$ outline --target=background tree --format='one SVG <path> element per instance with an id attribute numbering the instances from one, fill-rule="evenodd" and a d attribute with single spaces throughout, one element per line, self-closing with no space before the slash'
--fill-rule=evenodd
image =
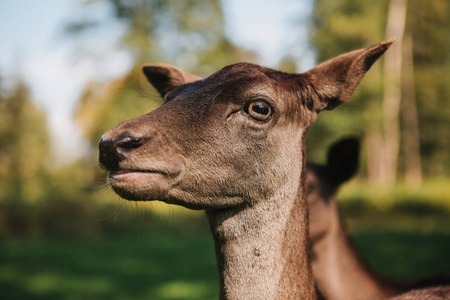
<path id="1" fill-rule="evenodd" d="M 83 40 L 89 40 L 89 36 L 116 22 L 122 24 L 125 28 L 117 44 L 118 48 L 127 50 L 131 54 L 134 64 L 140 66 L 144 63 L 151 61 L 159 61 L 175 63 L 179 67 L 205 76 L 224 66 L 230 59 L 237 60 L 254 60 L 254 55 L 235 46 L 225 37 L 223 15 L 220 0 L 211 1 L 189 0 L 185 1 L 169 0 L 95 0 L 84 3 L 88 6 L 101 3 L 108 6 L 112 12 L 110 18 L 102 19 L 89 19 L 73 20 L 66 26 L 66 31 L 71 37 L 78 36 Z"/>
<path id="2" fill-rule="evenodd" d="M 18 80 L 11 89 L 1 92 L 0 105 L 0 162 L 2 166 L 0 173 L 1 197 L 11 199 L 15 201 L 36 201 L 41 198 L 44 193 L 44 179 L 42 175 L 46 173 L 48 159 L 50 152 L 49 137 L 47 129 L 46 118 L 44 113 L 31 99 L 29 89 L 22 80 Z"/>
<path id="3" fill-rule="evenodd" d="M 420 185 L 422 182 L 422 171 L 420 149 L 420 142 L 419 125 L 415 91 L 414 72 L 413 50 L 412 48 L 413 44 L 411 35 L 409 34 L 404 37 L 403 44 L 403 57 L 402 64 L 403 70 L 402 87 L 402 104 L 401 108 L 403 124 L 403 142 L 404 164 L 405 180 L 408 184 L 415 185 Z"/>
<path id="4" fill-rule="evenodd" d="M 403 38 L 406 20 L 407 0 L 390 0 L 387 16 L 386 32 L 385 37 L 395 36 L 397 40 L 392 46 L 389 52 L 384 58 L 384 82 L 383 105 L 383 125 L 384 137 L 382 141 L 382 155 L 380 163 L 382 171 L 377 181 L 384 183 L 394 183 L 397 177 L 397 170 L 400 142 L 400 122 L 399 117 L 400 105 L 402 97 L 402 72 L 403 48 Z"/>
<path id="5" fill-rule="evenodd" d="M 450 3 L 445 0 L 435 0 L 429 1 L 409 0 L 405 34 L 411 36 L 412 42 L 414 69 L 414 90 L 416 94 L 422 164 L 424 175 L 437 177 L 450 175 L 450 140 L 447 135 L 450 127 L 450 107 L 448 103 L 450 96 L 450 56 L 450 36 L 449 32 L 450 22 L 448 16 L 450 12 Z"/>
<path id="6" fill-rule="evenodd" d="M 386 168 L 391 170 L 391 180 L 397 180 L 403 176 L 394 174 L 399 170 L 403 174 L 412 174 L 411 168 L 416 170 L 416 178 L 420 178 L 421 168 L 418 157 L 422 158 L 422 165 L 426 176 L 447 176 L 450 172 L 447 133 L 443 132 L 448 128 L 450 116 L 448 109 L 444 102 L 449 99 L 448 76 L 450 38 L 448 33 L 449 23 L 447 16 L 449 12 L 449 3 L 444 0 L 421 1 L 417 0 L 409 0 L 406 13 L 405 36 L 411 37 L 414 44 L 408 46 L 412 51 L 411 58 L 406 61 L 401 69 L 401 87 L 394 100 L 399 103 L 401 97 L 404 109 L 400 121 L 398 112 L 392 114 L 398 121 L 393 121 L 386 111 L 394 112 L 392 109 L 383 109 L 382 100 L 387 87 L 393 80 L 384 76 L 383 70 L 399 62 L 397 58 L 390 63 L 375 65 L 355 94 L 354 99 L 346 106 L 339 108 L 340 114 L 333 114 L 333 117 L 316 122 L 307 138 L 309 152 L 323 157 L 323 149 L 339 136 L 351 134 L 363 137 L 365 146 L 364 157 L 367 178 L 372 182 L 382 182 L 388 178 Z M 311 42 L 316 48 L 319 61 L 326 59 L 343 52 L 373 44 L 386 38 L 388 12 L 390 2 L 385 0 L 373 2 L 348 0 L 333 1 L 329 0 L 316 0 L 311 37 Z M 396 145 L 393 152 L 395 157 L 386 163 L 384 156 L 387 139 Z M 395 130 L 390 127 L 395 122 L 399 133 L 395 136 Z M 417 119 L 412 121 L 415 108 L 417 102 Z M 395 42 L 403 46 L 402 37 Z M 399 18 L 391 18 L 398 22 Z"/>
<path id="7" fill-rule="evenodd" d="M 16 80 L 10 79 L 11 87 L 7 89 L 0 85 L 0 212 L 0 235 L 5 236 L 11 235 L 16 236 L 32 234 L 40 230 L 35 226 L 36 212 L 31 208 L 46 197 L 46 185 L 48 176 L 50 147 L 45 114 L 31 99 L 29 89 L 21 79 Z"/>

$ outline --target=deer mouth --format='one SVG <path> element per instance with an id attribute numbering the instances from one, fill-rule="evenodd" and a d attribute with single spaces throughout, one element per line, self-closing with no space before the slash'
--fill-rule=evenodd
<path id="1" fill-rule="evenodd" d="M 108 175 L 108 182 L 111 188 L 121 197 L 128 200 L 138 201 L 157 200 L 164 200 L 174 185 L 181 179 L 183 172 L 183 168 L 179 166 L 174 166 L 161 169 L 122 169 L 111 171 Z"/>
<path id="2" fill-rule="evenodd" d="M 167 173 L 161 171 L 151 170 L 120 170 L 118 171 L 114 171 L 109 173 L 108 178 L 113 181 L 134 181 L 146 178 L 150 180 L 150 177 L 161 177 L 159 176 L 166 177 Z"/>

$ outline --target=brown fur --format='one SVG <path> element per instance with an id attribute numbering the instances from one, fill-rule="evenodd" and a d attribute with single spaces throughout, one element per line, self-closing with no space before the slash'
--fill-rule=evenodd
<path id="1" fill-rule="evenodd" d="M 401 295 L 391 299 L 394 300 L 446 300 L 450 299 L 450 286 L 437 286 L 439 287 L 435 287 L 420 289 L 413 290 Z"/>
<path id="2" fill-rule="evenodd" d="M 370 66 L 392 44 L 391 40 L 370 47 L 339 56 L 303 74 L 288 74 L 251 64 L 241 63 L 229 66 L 204 79 L 186 73 L 174 67 L 158 65 L 144 66 L 144 73 L 165 99 L 165 103 L 159 108 L 141 117 L 124 122 L 104 134 L 100 142 L 99 162 L 110 172 L 108 178 L 111 187 L 121 196 L 130 200 L 158 200 L 206 211 L 215 243 L 220 282 L 220 299 L 315 299 L 315 293 L 309 258 L 308 207 L 304 191 L 304 135 L 321 109 L 330 109 L 347 100 Z M 255 101 L 265 102 L 273 114 L 265 121 L 254 120 L 245 109 Z"/>

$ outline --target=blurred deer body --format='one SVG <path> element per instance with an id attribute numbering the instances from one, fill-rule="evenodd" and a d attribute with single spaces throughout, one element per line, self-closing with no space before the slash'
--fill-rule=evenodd
<path id="1" fill-rule="evenodd" d="M 359 144 L 356 138 L 348 138 L 340 141 L 331 146 L 328 152 L 327 164 L 323 165 L 308 163 L 306 167 L 308 194 L 308 200 L 310 208 L 310 233 L 312 252 L 312 268 L 318 290 L 323 297 L 330 300 L 351 299 L 359 300 L 384 299 L 398 295 L 410 289 L 444 284 L 448 283 L 448 279 L 444 276 L 423 280 L 410 284 L 399 283 L 382 279 L 368 269 L 359 256 L 348 236 L 344 221 L 341 217 L 335 195 L 340 185 L 354 176 L 358 168 L 359 152 Z M 394 299 L 429 299 L 445 299 L 433 297 L 441 294 L 449 296 L 449 287 L 429 288 L 407 293 Z"/>
<path id="2" fill-rule="evenodd" d="M 392 298 L 392 300 L 446 300 L 450 299 L 450 286 L 446 285 L 447 286 L 439 286 L 420 289 L 416 289 L 405 293 L 396 297 Z"/>
<path id="3" fill-rule="evenodd" d="M 320 111 L 333 108 L 347 100 L 370 67 L 392 44 L 390 40 L 367 48 L 343 54 L 301 74 L 289 74 L 246 63 L 231 65 L 203 79 L 167 65 L 149 65 L 144 67 L 144 74 L 164 98 L 165 102 L 161 107 L 141 117 L 124 122 L 104 134 L 99 144 L 99 163 L 109 172 L 108 181 L 115 192 L 127 200 L 159 200 L 193 209 L 202 209 L 206 212 L 215 243 L 221 299 L 314 299 L 316 295 L 309 258 L 308 205 L 305 192 L 304 160 L 304 135 Z"/>
<path id="4" fill-rule="evenodd" d="M 396 290 L 387 287 L 364 265 L 348 237 L 344 222 L 341 218 L 335 196 L 340 185 L 351 178 L 356 173 L 358 166 L 358 160 L 359 144 L 357 139 L 350 138 L 339 141 L 330 148 L 326 165 L 320 165 L 312 163 L 307 163 L 307 171 L 308 199 L 310 207 L 310 235 L 312 243 L 312 267 L 318 289 L 325 299 L 359 299 L 363 300 L 378 299 L 384 299 L 397 294 Z"/>

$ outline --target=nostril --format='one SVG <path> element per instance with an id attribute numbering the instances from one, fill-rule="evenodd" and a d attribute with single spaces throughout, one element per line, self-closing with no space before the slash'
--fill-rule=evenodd
<path id="1" fill-rule="evenodd" d="M 110 139 L 106 140 L 102 137 L 99 142 L 99 153 L 98 162 L 109 170 L 114 170 L 118 168 L 121 161 L 126 158 L 131 150 L 139 147 L 147 140 L 139 137 L 129 136 L 123 136 L 116 139 Z"/>
<path id="2" fill-rule="evenodd" d="M 123 155 L 117 151 L 114 140 L 106 140 L 100 139 L 99 144 L 99 153 L 98 162 L 103 166 L 109 170 L 117 169 L 118 167 L 119 162 L 123 159 Z"/>
<path id="3" fill-rule="evenodd" d="M 140 147 L 145 141 L 146 140 L 140 137 L 126 136 L 124 136 L 115 141 L 116 142 L 116 146 L 122 148 L 127 149 L 131 149 Z"/>
<path id="4" fill-rule="evenodd" d="M 100 155 L 107 155 L 115 151 L 114 146 L 114 140 L 106 140 L 100 139 L 99 144 Z"/>

